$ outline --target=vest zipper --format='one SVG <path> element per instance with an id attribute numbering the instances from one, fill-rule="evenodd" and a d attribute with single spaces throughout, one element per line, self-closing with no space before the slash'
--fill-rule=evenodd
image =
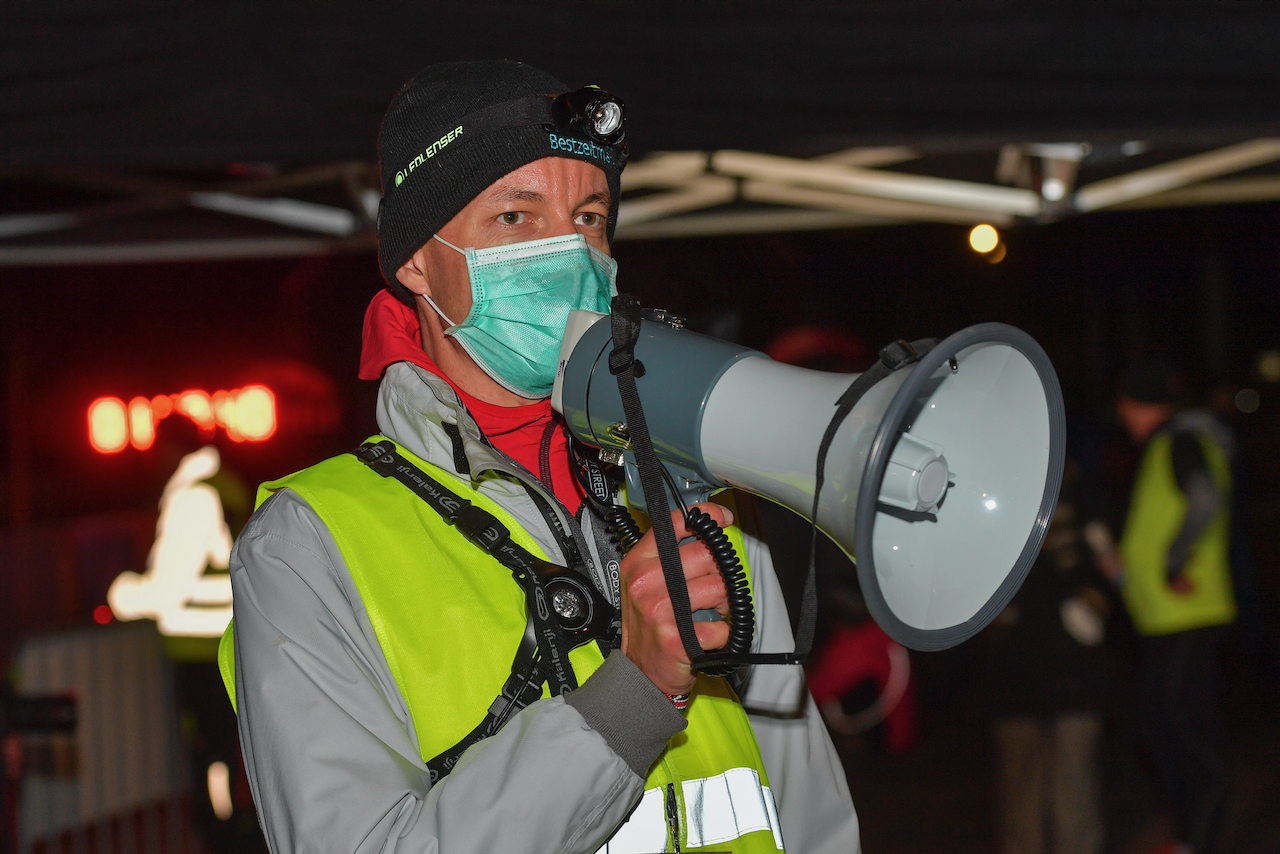
<path id="1" fill-rule="evenodd" d="M 665 804 L 668 827 L 671 837 L 674 854 L 680 854 L 679 833 L 679 811 L 675 793 L 674 784 L 669 782 L 666 787 L 666 793 Z"/>
<path id="2" fill-rule="evenodd" d="M 540 444 L 539 461 L 541 479 L 546 488 L 554 494 L 550 457 L 551 446 L 554 434 L 558 426 L 553 418 L 548 424 L 544 431 Z"/>

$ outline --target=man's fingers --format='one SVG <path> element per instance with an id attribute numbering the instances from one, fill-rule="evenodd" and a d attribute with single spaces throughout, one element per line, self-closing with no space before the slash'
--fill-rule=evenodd
<path id="1" fill-rule="evenodd" d="M 728 603 L 726 586 L 721 575 L 717 573 L 713 575 L 707 575 L 688 580 L 687 586 L 692 611 L 707 609 L 715 609 L 723 615 L 728 613 Z"/>
<path id="2" fill-rule="evenodd" d="M 700 644 L 705 651 L 713 651 L 721 649 L 728 643 L 730 631 L 728 622 L 705 621 L 694 623 L 694 630 Z"/>
<path id="3" fill-rule="evenodd" d="M 698 509 L 711 516 L 721 528 L 732 524 L 734 516 L 727 508 L 713 502 L 703 502 L 692 506 L 689 510 Z M 671 515 L 677 541 L 693 535 L 692 531 L 687 528 L 682 511 L 674 510 Z"/>
<path id="4" fill-rule="evenodd" d="M 732 524 L 734 518 L 732 513 L 726 508 L 713 502 L 706 502 L 694 505 L 690 509 L 697 508 L 708 514 L 722 528 Z M 655 557 L 658 553 L 654 531 L 651 528 L 628 554 L 641 558 Z M 679 509 L 670 513 L 677 542 L 695 535 L 686 526 L 683 514 Z"/>

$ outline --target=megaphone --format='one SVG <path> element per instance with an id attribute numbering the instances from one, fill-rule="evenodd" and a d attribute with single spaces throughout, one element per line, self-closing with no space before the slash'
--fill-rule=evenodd
<path id="1" fill-rule="evenodd" d="M 941 650 L 961 643 L 985 627 L 1012 599 L 1040 551 L 1057 500 L 1065 456 L 1064 408 L 1057 376 L 1043 349 L 1026 333 L 1006 324 L 986 323 L 968 327 L 943 340 L 908 367 L 890 372 L 867 389 L 829 440 L 816 518 L 813 514 L 817 456 L 837 403 L 858 375 L 809 370 L 776 362 L 758 351 L 685 330 L 676 318 L 650 311 L 635 345 L 636 383 L 655 451 L 665 467 L 669 484 L 688 504 L 731 486 L 772 500 L 810 519 L 856 561 L 861 590 L 874 620 L 897 642 L 916 650 Z M 618 385 L 607 364 L 613 336 L 607 314 L 575 310 L 569 317 L 551 401 L 576 438 L 627 466 L 628 500 L 637 505 L 641 495 Z"/>

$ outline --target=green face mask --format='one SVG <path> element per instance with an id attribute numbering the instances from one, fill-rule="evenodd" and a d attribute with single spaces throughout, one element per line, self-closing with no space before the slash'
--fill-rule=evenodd
<path id="1" fill-rule="evenodd" d="M 588 244 L 583 235 L 573 234 L 481 249 L 460 249 L 435 235 L 435 239 L 466 256 L 473 300 L 469 315 L 456 325 L 428 297 L 424 297 L 446 324 L 445 334 L 455 338 L 480 368 L 506 389 L 528 399 L 550 397 L 569 311 L 580 309 L 609 313 L 612 296 L 616 294 L 616 261 Z"/>

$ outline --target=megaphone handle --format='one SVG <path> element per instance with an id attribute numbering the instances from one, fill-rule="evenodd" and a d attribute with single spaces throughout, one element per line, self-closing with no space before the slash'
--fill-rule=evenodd
<path id="1" fill-rule="evenodd" d="M 695 662 L 706 654 L 696 636 L 692 618 L 692 610 L 665 491 L 659 470 L 660 463 L 654 451 L 636 386 L 634 348 L 640 333 L 640 304 L 633 295 L 619 294 L 613 298 L 611 306 L 611 330 L 614 347 L 609 356 L 609 370 L 617 379 L 632 448 L 636 458 L 642 489 L 655 535 L 655 542 L 682 644 L 691 661 Z"/>
<path id="2" fill-rule="evenodd" d="M 738 564 L 730 543 L 710 518 L 706 520 L 714 530 L 701 537 L 716 557 L 731 594 L 731 618 L 735 607 L 740 613 L 736 628 L 731 626 L 730 647 L 710 653 L 703 650 L 694 630 L 691 606 L 661 473 L 661 463 L 653 447 L 636 386 L 634 348 L 640 333 L 640 305 L 633 295 L 619 294 L 612 301 L 611 332 L 614 345 L 608 360 L 610 372 L 617 377 L 620 396 L 646 504 L 653 527 L 660 562 L 682 644 L 694 667 L 710 675 L 725 675 L 746 664 L 797 664 L 805 661 L 811 647 L 812 629 L 808 632 L 809 640 L 803 648 L 797 646 L 795 652 L 754 654 L 749 652 L 754 632 L 754 618 L 749 589 L 739 565 L 737 577 L 724 571 L 730 556 Z M 816 598 L 811 595 L 805 612 L 810 623 L 815 622 Z M 693 531 L 701 523 L 690 513 L 686 522 Z"/>

